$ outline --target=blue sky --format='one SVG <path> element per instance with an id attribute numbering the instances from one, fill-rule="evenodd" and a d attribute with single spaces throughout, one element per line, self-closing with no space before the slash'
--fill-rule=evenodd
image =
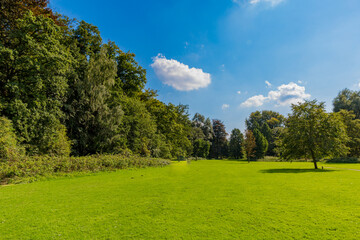
<path id="1" fill-rule="evenodd" d="M 346 87 L 355 90 L 359 90 L 360 76 L 360 1 L 356 0 L 201 0 L 185 0 L 177 1 L 169 0 L 135 1 L 111 0 L 102 2 L 87 0 L 51 0 L 51 7 L 57 11 L 71 17 L 87 21 L 99 27 L 104 41 L 111 40 L 116 42 L 122 50 L 134 52 L 137 60 L 147 71 L 147 87 L 158 90 L 160 100 L 167 102 L 188 104 L 191 115 L 198 112 L 208 117 L 223 120 L 229 133 L 235 127 L 244 130 L 244 119 L 252 112 L 258 110 L 274 110 L 286 115 L 290 110 L 289 104 L 308 99 L 316 99 L 326 102 L 327 108 L 331 112 L 333 99 L 341 89 Z"/>

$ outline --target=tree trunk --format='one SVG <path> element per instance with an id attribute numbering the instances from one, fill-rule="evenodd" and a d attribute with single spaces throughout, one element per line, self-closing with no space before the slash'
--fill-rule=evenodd
<path id="1" fill-rule="evenodd" d="M 317 164 L 316 158 L 314 153 L 312 150 L 311 153 L 314 165 L 315 169 L 318 169 Z"/>

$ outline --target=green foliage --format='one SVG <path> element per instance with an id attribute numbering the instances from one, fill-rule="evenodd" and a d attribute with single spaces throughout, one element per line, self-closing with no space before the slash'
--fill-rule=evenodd
<path id="1" fill-rule="evenodd" d="M 60 121 L 64 116 L 61 110 L 67 88 L 67 81 L 66 76 L 72 59 L 68 48 L 62 44 L 63 39 L 62 30 L 50 19 L 40 16 L 34 16 L 31 12 L 27 12 L 22 19 L 17 19 L 17 27 L 9 30 L 9 41 L 0 44 L 0 101 L 3 105 L 2 114 L 12 120 L 14 128 L 19 140 L 26 147 L 28 154 L 50 154 L 58 152 L 55 141 L 56 135 L 63 133 Z M 65 151 L 60 151 L 62 155 Z M 66 141 L 66 137 L 62 139 Z"/>
<path id="2" fill-rule="evenodd" d="M 360 163 L 360 162 L 359 158 L 353 157 L 344 157 L 340 158 L 336 158 L 326 159 L 326 163 Z"/>
<path id="3" fill-rule="evenodd" d="M 23 178 L 24 181 L 31 180 L 35 180 L 40 177 L 45 176 L 49 176 L 57 174 L 80 172 L 90 172 L 109 171 L 118 169 L 135 168 L 140 168 L 156 166 L 165 166 L 171 163 L 167 160 L 156 158 L 145 158 L 134 155 L 92 155 L 94 156 L 74 157 L 56 157 L 46 156 L 26 157 L 22 157 L 16 161 L 0 162 L 0 181 L 4 183 L 11 182 L 21 182 Z"/>
<path id="4" fill-rule="evenodd" d="M 255 138 L 252 131 L 250 130 L 246 130 L 245 134 L 244 149 L 245 147 L 246 156 L 248 160 L 249 161 L 255 157 L 256 140 Z"/>
<path id="5" fill-rule="evenodd" d="M 108 103 L 111 97 L 111 87 L 115 84 L 116 68 L 116 63 L 108 56 L 105 48 L 102 48 L 98 54 L 92 54 L 86 68 L 83 77 L 74 81 L 71 90 L 68 101 L 65 108 L 68 118 L 66 121 L 70 138 L 74 143 L 73 150 L 76 155 L 82 155 L 111 152 L 119 143 L 121 137 L 118 132 L 123 113 L 119 105 L 112 106 Z"/>
<path id="6" fill-rule="evenodd" d="M 339 92 L 339 93 L 335 99 L 333 100 L 334 112 L 339 112 L 341 109 L 349 111 L 353 111 L 354 114 L 357 119 L 360 119 L 360 91 L 352 91 L 346 88 Z"/>
<path id="7" fill-rule="evenodd" d="M 348 157 L 359 157 L 360 155 L 360 119 L 356 119 L 355 116 L 352 111 L 350 112 L 346 110 L 342 109 L 337 113 L 341 116 L 341 117 L 344 124 L 346 128 L 346 132 L 349 139 L 347 146 L 349 149 Z"/>
<path id="8" fill-rule="evenodd" d="M 343 156 L 347 154 L 348 150 L 347 144 L 348 140 L 346 133 L 346 129 L 341 117 L 337 114 L 329 113 L 331 114 L 326 113 L 324 103 L 319 103 L 315 100 L 311 101 L 307 101 L 301 104 L 296 105 L 292 105 L 292 114 L 290 114 L 286 122 L 284 131 L 281 133 L 279 145 L 280 147 L 281 157 L 287 160 L 291 159 L 306 158 L 312 158 L 315 168 L 317 168 L 317 161 L 324 157 L 330 156 L 331 157 Z"/>
<path id="9" fill-rule="evenodd" d="M 18 145 L 15 133 L 14 132 L 11 121 L 3 117 L 0 117 L 0 162 L 1 160 L 10 161 L 14 161 L 18 159 L 23 153 L 23 149 Z"/>
<path id="10" fill-rule="evenodd" d="M 233 129 L 230 136 L 229 147 L 229 155 L 234 158 L 236 159 L 240 159 L 244 158 L 244 137 L 240 130 L 235 128 L 236 129 Z"/>
<path id="11" fill-rule="evenodd" d="M 285 121 L 285 117 L 277 112 L 264 110 L 263 112 L 258 111 L 251 113 L 248 119 L 247 118 L 245 122 L 248 130 L 255 131 L 253 130 L 257 129 L 264 135 L 268 143 L 268 149 L 266 153 L 267 155 L 271 155 L 272 156 L 276 155 L 275 150 L 275 139 L 274 135 L 275 133 L 275 129 L 283 127 L 284 121 Z"/>
<path id="12" fill-rule="evenodd" d="M 253 133 L 255 140 L 256 145 L 254 149 L 255 153 L 255 158 L 258 159 L 264 158 L 268 148 L 268 143 L 266 139 L 262 133 L 257 129 L 255 129 L 254 128 Z"/>
<path id="13" fill-rule="evenodd" d="M 207 158 L 209 154 L 210 146 L 210 142 L 207 141 L 202 139 L 196 139 L 193 145 L 193 156 L 203 158 Z"/>
<path id="14" fill-rule="evenodd" d="M 214 134 L 210 151 L 210 157 L 215 158 L 219 158 L 226 157 L 227 155 L 227 140 L 226 138 L 227 134 L 223 122 L 215 119 L 212 124 L 213 128 Z"/>

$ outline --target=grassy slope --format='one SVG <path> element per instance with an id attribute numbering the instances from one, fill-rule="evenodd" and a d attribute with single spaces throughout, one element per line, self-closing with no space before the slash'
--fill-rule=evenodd
<path id="1" fill-rule="evenodd" d="M 275 163 L 263 162 L 250 164 L 232 161 L 197 161 L 188 165 L 186 162 L 174 163 L 169 167 L 119 171 L 110 173 L 101 173 L 91 176 L 72 178 L 65 178 L 20 185 L 0 186 L 0 239 L 100 239 L 104 238 L 115 239 L 277 239 L 285 238 L 336 239 L 354 239 L 360 235 L 360 172 L 350 171 L 326 171 L 300 170 L 305 168 L 312 169 L 312 163 Z M 336 167 L 349 166 L 345 164 L 336 164 Z"/>

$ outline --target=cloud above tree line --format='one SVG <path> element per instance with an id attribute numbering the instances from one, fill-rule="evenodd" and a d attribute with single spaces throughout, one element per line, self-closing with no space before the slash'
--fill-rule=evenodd
<path id="1" fill-rule="evenodd" d="M 267 102 L 273 102 L 277 104 L 275 105 L 282 106 L 287 106 L 292 104 L 296 104 L 300 102 L 304 102 L 304 100 L 310 98 L 312 95 L 305 93 L 305 87 L 297 85 L 296 83 L 292 82 L 288 84 L 284 84 L 278 87 L 277 86 L 277 90 L 269 91 L 268 96 L 266 97 L 262 95 L 256 95 L 249 98 L 239 106 L 244 107 L 258 107 L 262 105 Z"/>
<path id="2" fill-rule="evenodd" d="M 154 70 L 157 76 L 163 83 L 172 87 L 180 91 L 188 91 L 195 90 L 206 87 L 211 83 L 211 76 L 209 73 L 205 73 L 202 69 L 191 67 L 173 59 L 165 59 L 167 58 L 159 53 L 157 56 L 153 58 L 153 62 L 151 66 Z"/>

